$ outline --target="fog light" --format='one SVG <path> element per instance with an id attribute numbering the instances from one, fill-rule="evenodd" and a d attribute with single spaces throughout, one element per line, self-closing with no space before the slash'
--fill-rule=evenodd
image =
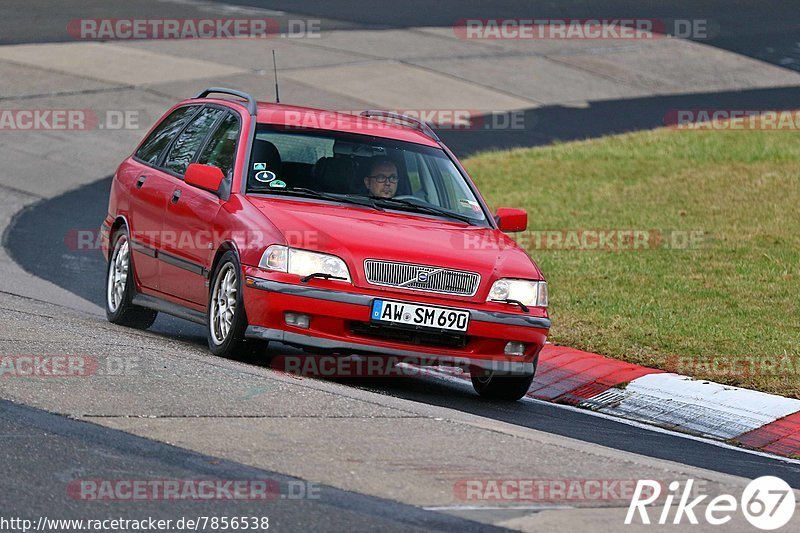
<path id="1" fill-rule="evenodd" d="M 310 316 L 305 314 L 289 312 L 285 312 L 285 320 L 286 324 L 306 329 L 309 328 L 310 322 Z"/>
<path id="2" fill-rule="evenodd" d="M 523 356 L 525 351 L 525 344 L 520 342 L 512 342 L 507 343 L 505 347 L 504 352 L 506 355 Z"/>

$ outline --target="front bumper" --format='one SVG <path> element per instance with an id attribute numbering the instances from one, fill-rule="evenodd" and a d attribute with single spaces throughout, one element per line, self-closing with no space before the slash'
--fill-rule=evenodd
<path id="1" fill-rule="evenodd" d="M 550 319 L 522 313 L 509 313 L 475 308 L 475 304 L 438 300 L 429 294 L 420 296 L 372 291 L 350 292 L 311 285 L 318 279 L 307 284 L 257 277 L 264 272 L 251 267 L 245 267 L 244 301 L 249 323 L 246 333 L 247 337 L 281 342 L 293 346 L 327 353 L 348 354 L 375 354 L 402 358 L 410 362 L 465 367 L 474 366 L 509 375 L 533 374 L 538 354 L 545 343 L 550 325 Z M 470 321 L 462 346 L 442 346 L 373 336 L 364 331 L 370 322 L 371 303 L 375 297 L 415 303 L 454 307 L 470 310 Z M 287 324 L 284 317 L 287 312 L 308 314 L 311 318 L 309 328 L 303 328 Z M 523 356 L 512 356 L 502 353 L 508 341 L 525 342 L 526 348 Z"/>

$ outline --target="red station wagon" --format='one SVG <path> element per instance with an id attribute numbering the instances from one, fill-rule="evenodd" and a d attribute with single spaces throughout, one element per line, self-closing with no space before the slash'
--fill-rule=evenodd
<path id="1" fill-rule="evenodd" d="M 534 261 L 503 232 L 524 231 L 528 214 L 518 209 L 500 208 L 494 217 L 459 161 L 427 125 L 409 117 L 382 111 L 366 111 L 360 116 L 256 101 L 251 95 L 230 89 L 212 87 L 170 109 L 115 173 L 107 216 L 101 229 L 104 254 L 108 257 L 105 311 L 110 322 L 138 328 L 149 328 L 160 311 L 205 325 L 210 351 L 225 357 L 275 341 L 314 353 L 345 356 L 377 355 L 383 358 L 469 368 L 475 390 L 482 396 L 517 400 L 529 389 L 549 328 L 546 282 Z"/>

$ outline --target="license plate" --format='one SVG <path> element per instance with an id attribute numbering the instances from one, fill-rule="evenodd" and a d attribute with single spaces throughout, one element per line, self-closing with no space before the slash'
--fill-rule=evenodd
<path id="1" fill-rule="evenodd" d="M 372 304 L 371 319 L 376 322 L 400 324 L 445 330 L 459 331 L 463 332 L 467 330 L 469 315 L 468 311 L 439 307 L 376 299 Z"/>

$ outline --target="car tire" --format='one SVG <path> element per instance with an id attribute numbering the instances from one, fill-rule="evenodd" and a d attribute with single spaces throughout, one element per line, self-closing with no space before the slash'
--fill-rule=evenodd
<path id="1" fill-rule="evenodd" d="M 112 236 L 113 248 L 107 264 L 105 309 L 108 321 L 116 324 L 139 329 L 148 329 L 156 319 L 159 312 L 133 305 L 132 301 L 135 294 L 135 276 L 131 253 L 131 246 L 127 229 L 123 226 Z"/>
<path id="2" fill-rule="evenodd" d="M 531 386 L 534 374 L 526 375 L 497 375 L 493 372 L 476 366 L 470 366 L 470 375 L 473 387 L 480 396 L 489 399 L 512 401 L 516 401 L 524 397 Z"/>
<path id="3" fill-rule="evenodd" d="M 242 284 L 242 268 L 235 252 L 229 250 L 220 259 L 211 278 L 206 318 L 207 339 L 210 351 L 215 355 L 227 358 L 250 360 L 266 350 L 266 342 L 255 340 L 245 340 L 244 336 L 248 323 L 243 301 Z"/>

